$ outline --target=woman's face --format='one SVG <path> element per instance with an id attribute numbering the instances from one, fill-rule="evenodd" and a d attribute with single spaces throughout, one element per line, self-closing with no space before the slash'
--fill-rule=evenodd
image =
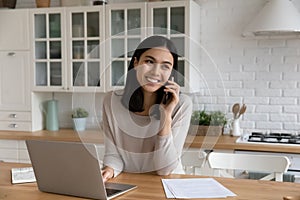
<path id="1" fill-rule="evenodd" d="M 148 50 L 144 52 L 138 61 L 135 57 L 134 68 L 137 72 L 137 79 L 140 84 L 144 90 L 145 91 L 150 92 L 154 92 L 156 91 L 167 82 L 171 74 L 173 68 L 174 60 L 172 55 L 168 49 L 164 47 L 157 47 Z"/>

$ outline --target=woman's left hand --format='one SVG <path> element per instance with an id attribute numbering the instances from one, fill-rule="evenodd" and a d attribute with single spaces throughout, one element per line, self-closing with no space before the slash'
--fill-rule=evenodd
<path id="1" fill-rule="evenodd" d="M 168 98 L 166 102 L 162 102 L 160 107 L 161 117 L 161 129 L 158 134 L 158 135 L 162 136 L 167 135 L 171 133 L 172 115 L 176 105 L 178 104 L 179 100 L 179 95 L 180 87 L 176 82 L 169 80 L 165 86 L 164 92 L 167 92 L 170 97 L 171 98 Z"/>
<path id="2" fill-rule="evenodd" d="M 165 114 L 169 114 L 171 115 L 176 105 L 178 104 L 179 100 L 179 96 L 180 86 L 175 82 L 171 80 L 168 80 L 167 84 L 165 86 L 164 92 L 168 93 L 169 96 L 171 96 L 171 98 L 169 98 L 165 104 L 161 104 L 164 109 L 165 113 Z"/>

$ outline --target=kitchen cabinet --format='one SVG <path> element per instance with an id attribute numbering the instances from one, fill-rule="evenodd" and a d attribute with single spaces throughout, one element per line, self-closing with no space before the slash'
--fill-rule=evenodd
<path id="1" fill-rule="evenodd" d="M 104 57 L 104 50 L 101 45 L 104 40 L 104 7 L 77 7 L 53 9 L 33 9 L 31 14 L 33 23 L 33 38 L 34 76 L 35 78 L 33 87 L 35 91 L 95 91 L 104 91 L 104 77 L 103 73 Z"/>
<path id="2" fill-rule="evenodd" d="M 23 51 L 0 51 L 0 78 L 1 76 L 0 93 L 1 96 L 0 101 L 0 110 L 11 110 L 15 109 L 21 111 L 30 111 L 30 97 L 29 92 L 30 94 L 29 83 L 30 76 L 29 63 L 29 52 Z"/>
<path id="3" fill-rule="evenodd" d="M 67 41 L 70 41 L 67 45 L 68 59 L 67 65 L 69 70 L 67 74 L 69 75 L 68 83 L 71 87 L 72 91 L 92 91 L 104 92 L 104 66 L 105 48 L 103 44 L 105 39 L 105 30 L 104 21 L 105 17 L 104 12 L 104 6 L 95 6 L 97 7 L 73 8 L 67 9 Z"/>
<path id="4" fill-rule="evenodd" d="M 30 14 L 31 18 L 32 26 L 32 34 L 31 32 L 32 40 L 33 76 L 33 89 L 37 91 L 43 91 L 62 90 L 66 89 L 66 66 L 65 43 L 66 39 L 65 35 L 65 31 L 63 31 L 62 27 L 65 27 L 64 20 L 64 14 L 63 9 L 59 8 L 54 9 L 32 9 Z"/>
<path id="5" fill-rule="evenodd" d="M 124 87 L 125 82 L 125 78 L 127 74 L 127 69 L 131 58 L 134 51 L 143 38 L 145 38 L 147 33 L 146 13 L 147 3 L 138 3 L 130 4 L 109 4 L 106 8 L 106 33 L 107 39 L 105 43 L 107 51 L 106 58 L 107 65 L 106 74 L 106 90 L 111 90 L 120 89 Z"/>
<path id="6" fill-rule="evenodd" d="M 14 9 L 12 10 L 1 10 L 0 15 L 0 50 L 29 50 L 29 39 L 28 41 L 29 34 L 29 30 L 28 26 L 29 22 L 28 10 L 26 9 Z"/>
<path id="7" fill-rule="evenodd" d="M 162 35 L 170 39 L 176 45 L 179 58 L 178 69 L 179 73 L 177 75 L 178 83 L 181 87 L 183 92 L 197 92 L 199 89 L 199 80 L 201 76 L 199 70 L 199 66 L 201 62 L 201 52 L 202 50 L 200 44 L 200 20 L 201 18 L 199 5 L 193 1 L 171 1 L 157 2 L 148 3 L 147 17 L 148 21 L 148 27 L 154 27 L 148 29 L 148 35 Z"/>
<path id="8" fill-rule="evenodd" d="M 29 39 L 28 28 L 29 20 L 28 9 L 18 9 L 16 10 L 4 10 L 0 12 L 0 90 L 0 130 L 23 131 L 31 131 L 31 104 L 30 81 L 30 67 Z"/>
<path id="9" fill-rule="evenodd" d="M 30 97 L 31 97 L 29 81 L 30 82 L 29 51 L 0 51 L 0 130 L 18 130 L 27 131 L 31 130 L 31 108 Z"/>

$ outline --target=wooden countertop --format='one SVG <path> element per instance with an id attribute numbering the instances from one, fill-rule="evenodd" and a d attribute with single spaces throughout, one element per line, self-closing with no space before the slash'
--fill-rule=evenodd
<path id="1" fill-rule="evenodd" d="M 189 135 L 186 140 L 186 147 L 201 148 L 207 150 L 213 149 L 232 150 L 239 150 L 262 151 L 273 152 L 296 153 L 300 154 L 300 145 L 280 145 L 264 144 L 242 143 L 236 143 L 237 137 L 227 136 L 229 135 L 215 136 L 195 136 Z M 32 132 L 10 131 L 0 131 L 0 139 L 15 140 L 26 140 L 31 139 L 44 140 L 67 141 L 73 141 L 78 142 L 80 141 L 96 143 L 103 143 L 103 133 L 98 130 L 89 130 L 81 132 L 77 132 L 71 129 L 62 129 L 58 131 L 48 131 L 44 130 Z"/>
<path id="2" fill-rule="evenodd" d="M 238 196 L 232 197 L 227 197 L 228 200 L 252 200 L 256 199 L 261 200 L 283 200 L 283 197 L 289 196 L 299 199 L 300 183 L 281 182 L 245 179 L 237 179 L 213 177 L 213 178 Z M 139 174 L 121 173 L 120 175 L 109 181 L 120 183 L 125 183 L 137 185 L 137 188 L 114 199 L 117 200 L 153 200 L 151 199 L 160 200 L 166 200 L 165 193 L 161 181 L 162 178 L 170 179 L 177 178 L 203 178 L 203 176 L 183 175 L 177 175 L 175 174 L 167 176 L 160 176 L 149 173 L 145 174 Z M 30 166 L 25 164 L 7 163 L 0 163 L 0 199 L 13 200 L 17 199 L 30 200 L 41 200 L 39 199 L 48 200 L 78 200 L 83 198 L 74 197 L 42 192 L 39 191 L 36 183 L 28 183 L 11 185 L 11 175 L 10 171 L 12 167 L 19 167 Z M 224 198 L 213 198 L 216 200 L 224 200 Z"/>
<path id="3" fill-rule="evenodd" d="M 234 137 L 227 135 L 225 135 L 217 137 L 218 136 L 209 136 L 211 137 L 205 136 L 189 136 L 187 139 L 187 145 L 190 145 L 190 147 L 206 149 L 212 149 L 233 150 L 255 151 L 277 152 L 282 153 L 295 153 L 300 154 L 300 145 L 290 145 L 270 144 L 244 143 L 236 143 L 237 138 L 239 137 Z"/>
<path id="4" fill-rule="evenodd" d="M 98 143 L 102 143 L 104 142 L 103 137 L 103 133 L 98 130 L 90 130 L 82 131 L 78 132 L 71 129 L 62 129 L 58 131 L 50 131 L 44 130 L 32 132 L 14 131 L 0 131 L 0 139 L 15 140 L 44 140 L 57 141 L 78 142 L 80 141 Z"/>

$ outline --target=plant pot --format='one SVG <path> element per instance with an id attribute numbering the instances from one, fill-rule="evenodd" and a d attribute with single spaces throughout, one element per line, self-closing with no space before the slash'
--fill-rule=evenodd
<path id="1" fill-rule="evenodd" d="M 50 1 L 52 0 L 36 0 L 36 4 L 37 8 L 41 8 L 50 7 Z"/>
<path id="2" fill-rule="evenodd" d="M 223 126 L 210 126 L 194 125 L 190 125 L 188 134 L 192 135 L 203 136 L 219 136 L 223 134 Z"/>
<path id="3" fill-rule="evenodd" d="M 86 128 L 86 118 L 73 118 L 73 129 L 77 131 L 84 131 Z"/>

